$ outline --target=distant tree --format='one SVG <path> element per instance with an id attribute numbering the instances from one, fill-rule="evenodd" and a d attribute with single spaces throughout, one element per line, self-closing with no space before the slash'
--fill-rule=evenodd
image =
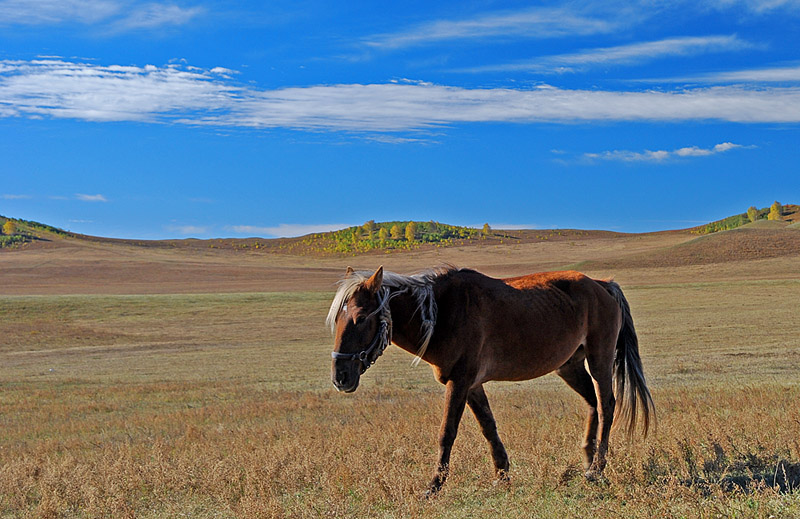
<path id="1" fill-rule="evenodd" d="M 492 230 L 489 224 L 487 223 L 486 222 L 483 226 L 482 233 L 484 236 L 487 236 L 491 234 Z"/>
<path id="2" fill-rule="evenodd" d="M 375 231 L 377 227 L 375 222 L 374 220 L 370 220 L 366 222 L 365 222 L 362 227 L 365 233 L 369 234 L 374 231 Z"/>
<path id="3" fill-rule="evenodd" d="M 13 221 L 9 220 L 2 226 L 3 234 L 8 235 L 13 235 L 17 233 L 17 227 L 16 225 Z"/>
<path id="4" fill-rule="evenodd" d="M 750 222 L 755 222 L 758 217 L 758 210 L 756 207 L 752 206 L 747 210 L 747 215 Z"/>
<path id="5" fill-rule="evenodd" d="M 385 227 L 381 227 L 378 234 L 379 236 L 380 241 L 383 242 L 387 241 L 389 237 L 389 232 Z"/>
<path id="6" fill-rule="evenodd" d="M 412 242 L 416 240 L 417 227 L 416 223 L 412 221 L 407 224 L 405 230 L 405 237 L 408 242 Z"/>
<path id="7" fill-rule="evenodd" d="M 776 220 L 776 221 L 781 219 L 782 211 L 782 206 L 779 202 L 775 201 L 770 208 L 770 211 L 768 215 L 768 220 Z"/>
<path id="8" fill-rule="evenodd" d="M 402 237 L 402 232 L 398 224 L 394 224 L 390 229 L 390 235 L 393 240 L 400 240 Z"/>

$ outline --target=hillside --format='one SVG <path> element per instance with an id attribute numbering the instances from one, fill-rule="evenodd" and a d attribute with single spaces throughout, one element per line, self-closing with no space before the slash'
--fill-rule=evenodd
<path id="1" fill-rule="evenodd" d="M 393 222 L 367 222 L 362 226 L 356 226 L 330 232 L 310 234 L 302 237 L 269 239 L 256 237 L 239 238 L 145 240 L 134 240 L 92 236 L 74 233 L 45 224 L 0 216 L 0 227 L 11 221 L 15 228 L 11 235 L 0 234 L 0 249 L 35 247 L 56 247 L 67 242 L 78 242 L 160 249 L 184 249 L 194 251 L 216 250 L 326 257 L 336 257 L 436 249 L 474 245 L 515 245 L 565 240 L 618 236 L 625 235 L 608 231 L 594 231 L 567 229 L 525 230 L 500 230 L 487 227 L 480 229 L 450 225 L 432 221 L 426 222 L 397 221 Z M 759 209 L 757 222 L 750 222 L 746 213 L 735 215 L 686 230 L 666 231 L 676 233 L 690 232 L 701 236 L 742 227 L 778 228 L 766 219 L 770 208 Z M 784 205 L 780 221 L 788 225 L 800 224 L 800 205 Z M 787 245 L 779 245 L 780 250 L 785 249 Z"/>
<path id="2" fill-rule="evenodd" d="M 721 231 L 729 230 L 748 225 L 774 221 L 785 222 L 791 224 L 800 222 L 800 206 L 796 205 L 781 205 L 779 216 L 774 220 L 769 219 L 771 207 L 759 209 L 754 208 L 754 213 L 755 221 L 751 221 L 750 216 L 747 212 L 734 215 L 693 228 L 691 231 L 697 234 L 709 234 Z"/>
<path id="3" fill-rule="evenodd" d="M 672 267 L 715 264 L 768 259 L 800 255 L 800 205 L 784 205 L 780 220 L 767 220 L 769 208 L 761 209 L 757 220 L 752 222 L 747 218 L 747 214 L 736 215 L 691 229 L 691 233 L 701 235 L 684 243 L 612 260 L 602 260 L 586 262 L 582 268 L 604 268 L 608 269 L 631 268 Z"/>
<path id="4" fill-rule="evenodd" d="M 351 256 L 367 253 L 399 252 L 480 244 L 488 245 L 517 244 L 619 234 L 605 231 L 589 231 L 562 229 L 532 230 L 506 230 L 478 229 L 435 222 L 415 222 L 405 221 L 376 223 L 372 222 L 331 232 L 317 233 L 291 238 L 238 238 L 137 240 L 100 237 L 73 233 L 44 224 L 0 216 L 0 227 L 10 220 L 15 224 L 17 231 L 14 236 L 1 236 L 7 243 L 0 242 L 0 248 L 52 247 L 77 242 L 110 245 L 119 245 L 155 249 L 202 251 L 210 250 L 329 257 Z M 406 231 L 410 223 L 414 226 L 413 238 L 409 237 Z M 389 230 L 397 226 L 397 236 Z M 385 228 L 385 236 L 380 235 Z"/>
<path id="5" fill-rule="evenodd" d="M 436 224 L 451 233 L 463 232 L 466 236 L 442 236 L 438 242 L 423 234 L 411 244 L 398 241 L 396 248 L 340 252 L 325 250 L 343 236 L 351 241 L 354 228 L 297 238 L 269 240 L 259 238 L 237 239 L 140 241 L 84 236 L 33 222 L 14 220 L 23 239 L 0 250 L 0 294 L 114 294 L 266 292 L 306 290 L 329 291 L 347 265 L 372 269 L 382 264 L 389 270 L 409 272 L 444 263 L 473 268 L 500 278 L 540 271 L 574 268 L 596 277 L 613 277 L 624 283 L 649 283 L 656 279 L 692 282 L 698 275 L 721 280 L 741 276 L 744 271 L 751 280 L 791 277 L 800 269 L 800 228 L 789 219 L 778 222 L 760 220 L 731 230 L 699 235 L 695 229 L 638 234 L 574 230 L 492 230 L 486 232 Z M 797 216 L 797 206 L 788 206 L 791 219 Z"/>
<path id="6" fill-rule="evenodd" d="M 701 236 L 684 243 L 623 258 L 611 260 L 590 261 L 581 266 L 585 268 L 628 268 L 673 267 L 695 265 L 704 265 L 776 258 L 800 255 L 800 227 L 787 224 L 783 222 L 768 222 L 764 221 L 749 224 L 734 229 Z"/>

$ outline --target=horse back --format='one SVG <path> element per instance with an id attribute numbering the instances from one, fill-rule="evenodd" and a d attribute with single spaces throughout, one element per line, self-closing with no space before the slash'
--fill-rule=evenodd
<path id="1" fill-rule="evenodd" d="M 498 287 L 492 299 L 493 312 L 485 316 L 485 340 L 481 355 L 484 375 L 488 379 L 513 380 L 534 378 L 558 368 L 574 354 L 578 348 L 599 335 L 605 336 L 603 341 L 613 348 L 619 324 L 619 307 L 602 284 L 576 271 L 539 273 L 500 280 L 506 288 Z"/>

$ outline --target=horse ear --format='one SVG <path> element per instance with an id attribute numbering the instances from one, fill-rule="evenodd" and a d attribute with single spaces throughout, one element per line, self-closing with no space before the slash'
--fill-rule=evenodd
<path id="1" fill-rule="evenodd" d="M 376 271 L 364 284 L 365 288 L 366 288 L 373 293 L 377 293 L 380 288 L 381 288 L 383 280 L 383 266 L 380 266 Z"/>
<path id="2" fill-rule="evenodd" d="M 355 271 L 354 270 L 352 267 L 349 266 L 346 268 L 345 279 L 347 279 L 352 275 L 353 275 Z"/>

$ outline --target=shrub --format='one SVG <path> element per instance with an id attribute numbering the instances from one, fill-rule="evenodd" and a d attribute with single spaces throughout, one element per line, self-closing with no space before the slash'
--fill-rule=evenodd
<path id="1" fill-rule="evenodd" d="M 14 221 L 9 220 L 2 226 L 3 234 L 10 236 L 13 235 L 17 233 L 17 227 Z"/>
<path id="2" fill-rule="evenodd" d="M 400 228 L 398 224 L 394 224 L 390 229 L 390 234 L 392 239 L 395 240 L 399 240 L 402 238 L 402 234 Z"/>
<path id="3" fill-rule="evenodd" d="M 412 221 L 407 224 L 405 230 L 405 237 L 408 242 L 414 242 L 416 238 L 417 231 L 417 227 L 416 223 Z"/>
<path id="4" fill-rule="evenodd" d="M 770 208 L 770 211 L 768 215 L 768 220 L 772 220 L 774 221 L 781 220 L 782 210 L 782 206 L 779 202 L 775 201 Z"/>

